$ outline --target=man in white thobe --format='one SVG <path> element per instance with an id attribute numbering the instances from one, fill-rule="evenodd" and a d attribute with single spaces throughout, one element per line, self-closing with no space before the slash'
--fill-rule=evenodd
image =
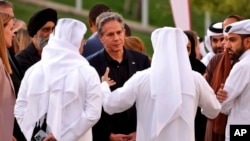
<path id="1" fill-rule="evenodd" d="M 135 74 L 125 83 L 123 87 L 119 88 L 111 93 L 109 86 L 116 83 L 108 78 L 109 68 L 101 79 L 106 80 L 102 83 L 103 99 L 104 97 L 103 107 L 106 112 L 110 114 L 121 112 L 132 106 L 134 102 L 136 102 L 137 114 L 137 124 L 136 141 L 194 141 L 194 122 L 197 106 L 202 107 L 202 112 L 209 118 L 213 118 L 217 116 L 220 111 L 221 106 L 216 98 L 214 93 L 204 78 L 198 73 L 191 70 L 191 68 L 186 48 L 188 40 L 182 29 L 167 27 L 157 29 L 152 33 L 151 38 L 154 50 L 151 68 L 143 71 L 140 71 Z"/>
<path id="2" fill-rule="evenodd" d="M 229 51 L 230 57 L 237 58 L 240 60 L 235 64 L 230 72 L 229 76 L 227 78 L 223 88 L 219 89 L 217 96 L 219 100 L 223 99 L 224 95 L 227 94 L 227 98 L 222 104 L 222 108 L 221 112 L 227 114 L 228 118 L 226 128 L 226 141 L 230 141 L 230 125 L 250 125 L 250 94 L 250 60 L 250 19 L 233 23 L 229 25 L 224 29 L 225 39 L 225 46 Z"/>
<path id="3" fill-rule="evenodd" d="M 203 63 L 206 67 L 210 61 L 215 54 L 222 53 L 224 50 L 224 46 L 223 48 L 222 42 L 224 38 L 223 33 L 222 22 L 214 22 L 216 23 L 212 23 L 207 30 L 204 43 L 205 43 L 205 47 L 207 48 L 208 52 L 201 60 L 202 64 Z"/>
<path id="4" fill-rule="evenodd" d="M 49 135 L 45 138 L 59 141 L 92 141 L 92 132 L 91 127 L 100 119 L 102 98 L 100 80 L 98 75 L 94 68 L 90 66 L 87 60 L 81 56 L 79 50 L 81 50 L 84 42 L 83 37 L 87 30 L 85 24 L 77 20 L 68 18 L 63 18 L 58 21 L 56 28 L 53 33 L 51 33 L 48 45 L 43 50 L 42 56 L 40 61 L 28 69 L 22 81 L 15 107 L 15 116 L 27 140 L 31 140 L 32 133 L 37 123 L 46 122 L 47 127 L 45 132 Z"/>

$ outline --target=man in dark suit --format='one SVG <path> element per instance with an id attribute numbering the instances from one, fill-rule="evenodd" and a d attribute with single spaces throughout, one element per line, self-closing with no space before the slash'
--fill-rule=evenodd
<path id="1" fill-rule="evenodd" d="M 89 62 L 97 71 L 100 77 L 104 75 L 104 74 L 108 66 L 110 70 L 109 77 L 117 83 L 110 87 L 112 91 L 121 86 L 136 72 L 150 67 L 150 62 L 147 56 L 135 51 L 125 49 L 124 46 L 125 33 L 123 17 L 119 14 L 111 12 L 105 12 L 97 17 L 97 23 L 96 21 L 98 35 L 105 48 L 101 50 L 92 55 L 87 58 Z M 101 117 L 99 121 L 93 128 L 93 141 L 107 141 L 130 140 L 135 140 L 136 128 L 136 110 L 135 105 L 129 109 L 121 113 L 109 115 L 103 111 Z"/>
<path id="2" fill-rule="evenodd" d="M 85 58 L 86 57 L 104 48 L 98 36 L 97 30 L 96 27 L 96 19 L 100 14 L 104 12 L 111 11 L 111 10 L 107 5 L 101 4 L 97 4 L 93 6 L 89 12 L 88 18 L 88 22 L 90 29 L 90 30 L 92 34 L 87 40 L 85 45 L 84 46 L 84 50 L 82 54 Z"/>

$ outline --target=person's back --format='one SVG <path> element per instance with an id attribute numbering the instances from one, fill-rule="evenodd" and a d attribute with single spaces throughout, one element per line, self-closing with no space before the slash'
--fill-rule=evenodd
<path id="1" fill-rule="evenodd" d="M 198 73 L 191 70 L 191 68 L 186 51 L 185 38 L 186 38 L 182 30 L 173 28 L 166 27 L 164 28 L 160 28 L 153 32 L 151 37 L 153 46 L 155 51 L 152 60 L 152 67 L 146 70 L 139 71 L 135 74 L 121 87 L 111 92 L 108 86 L 112 86 L 110 82 L 114 81 L 109 76 L 109 70 L 108 68 L 102 78 L 102 80 L 107 82 L 102 83 L 103 96 L 104 96 L 103 106 L 105 111 L 110 114 L 118 113 L 127 109 L 136 101 L 137 117 L 137 133 L 136 140 L 141 141 L 164 141 L 168 140 L 175 141 L 189 141 L 194 140 L 194 119 L 198 105 L 202 108 L 205 115 L 210 118 L 214 118 L 219 112 L 221 107 L 211 88 L 202 76 Z M 171 62 L 162 61 L 162 59 L 172 59 Z M 173 39 L 177 36 L 179 44 Z M 167 45 L 166 44 L 165 40 L 168 40 Z M 176 65 L 169 66 L 173 63 Z"/>
<path id="2" fill-rule="evenodd" d="M 154 104 L 155 100 L 151 98 L 150 87 L 150 69 L 146 69 L 148 70 L 138 72 L 126 82 L 124 86 L 120 90 L 118 87 L 117 91 L 112 92 L 112 96 L 106 102 L 104 99 L 104 110 L 110 114 L 117 113 L 127 108 L 136 100 L 137 116 L 137 133 L 137 140 L 142 141 L 151 141 L 151 132 L 152 128 L 151 128 L 152 118 L 152 114 L 154 110 Z M 193 113 L 181 113 L 184 115 L 186 114 L 191 116 L 193 120 L 195 118 L 197 106 L 201 107 L 203 109 L 203 113 L 209 118 L 213 118 L 219 113 L 220 109 L 220 105 L 215 96 L 213 91 L 208 84 L 201 75 L 196 72 L 192 72 L 192 76 L 195 83 L 195 97 L 193 100 L 187 95 L 182 98 L 183 104 L 185 106 L 185 102 L 192 103 Z M 171 124 L 162 130 L 158 137 L 160 139 L 162 139 L 158 141 L 163 141 L 167 139 L 177 141 L 182 141 L 186 140 L 189 141 L 194 139 L 194 128 L 190 129 L 181 116 L 173 120 Z M 115 102 L 121 95 L 120 101 Z M 103 89 L 105 94 L 106 90 Z"/>
<path id="3" fill-rule="evenodd" d="M 43 50 L 42 59 L 27 70 L 23 79 L 18 98 L 15 107 L 15 115 L 22 130 L 27 140 L 33 139 L 35 134 L 36 134 L 35 129 L 40 128 L 48 133 L 46 139 L 53 139 L 63 141 L 67 141 L 86 140 L 91 141 L 92 139 L 91 127 L 97 122 L 100 117 L 101 111 L 101 105 L 102 101 L 101 96 L 101 89 L 98 75 L 94 68 L 90 66 L 86 59 L 81 56 L 82 45 L 84 41 L 83 37 L 86 32 L 86 25 L 76 19 L 64 18 L 59 20 L 57 25 L 53 34 L 50 35 L 50 39 L 47 46 Z M 46 124 L 47 128 L 44 129 L 37 123 L 46 117 Z M 35 110 L 37 114 L 32 114 Z"/>

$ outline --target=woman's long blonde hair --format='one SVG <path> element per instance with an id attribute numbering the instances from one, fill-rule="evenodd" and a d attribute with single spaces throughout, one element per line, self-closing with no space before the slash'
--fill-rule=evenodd
<path id="1" fill-rule="evenodd" d="M 0 12 L 0 58 L 1 58 L 5 68 L 8 73 L 11 74 L 12 72 L 12 70 L 9 62 L 7 50 L 5 39 L 4 27 L 8 24 L 9 21 L 13 19 L 13 17 L 12 17 L 6 13 Z"/>

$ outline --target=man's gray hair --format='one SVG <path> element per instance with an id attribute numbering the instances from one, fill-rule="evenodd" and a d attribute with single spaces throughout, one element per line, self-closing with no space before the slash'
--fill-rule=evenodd
<path id="1" fill-rule="evenodd" d="M 103 25 L 108 22 L 111 21 L 116 20 L 114 21 L 118 21 L 121 25 L 124 30 L 124 19 L 120 14 L 113 12 L 103 12 L 102 14 L 97 17 L 96 22 L 96 23 L 98 34 L 103 35 Z"/>
<path id="2" fill-rule="evenodd" d="M 4 0 L 0 0 L 0 7 L 3 8 L 13 8 L 13 4 L 11 2 Z"/>

